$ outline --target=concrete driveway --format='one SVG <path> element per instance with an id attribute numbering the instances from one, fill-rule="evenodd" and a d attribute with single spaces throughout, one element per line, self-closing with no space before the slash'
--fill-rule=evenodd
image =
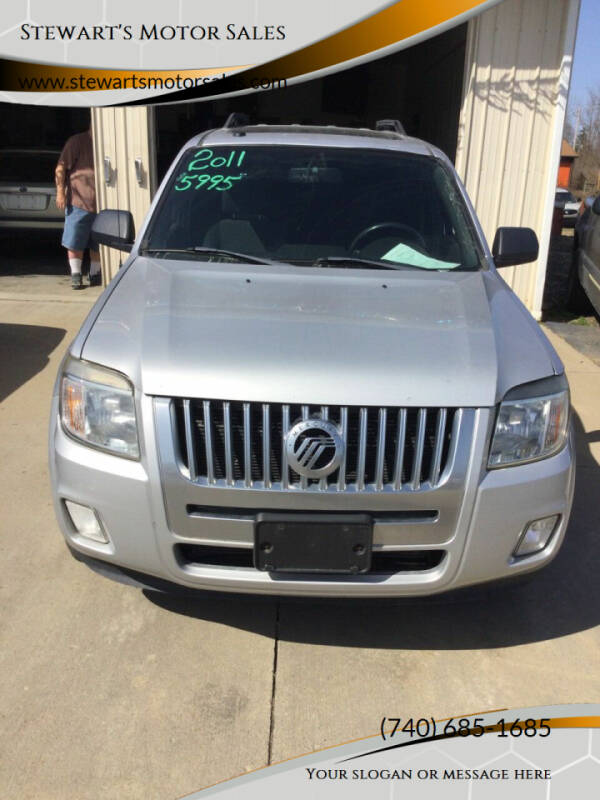
<path id="1" fill-rule="evenodd" d="M 579 463 L 575 507 L 567 540 L 557 560 L 530 584 L 518 589 L 482 590 L 452 599 L 364 603 L 287 601 L 210 594 L 191 599 L 146 594 L 99 577 L 70 557 L 53 518 L 46 465 L 46 429 L 52 383 L 62 354 L 90 307 L 84 296 L 56 288 L 52 302 L 43 293 L 24 295 L 0 287 L 0 405 L 2 518 L 0 608 L 0 782 L 3 798 L 177 798 L 207 785 L 268 763 L 376 732 L 381 716 L 449 716 L 496 708 L 600 700 L 600 615 L 598 486 L 600 474 L 600 368 L 555 336 L 551 337 L 567 366 L 576 412 Z"/>

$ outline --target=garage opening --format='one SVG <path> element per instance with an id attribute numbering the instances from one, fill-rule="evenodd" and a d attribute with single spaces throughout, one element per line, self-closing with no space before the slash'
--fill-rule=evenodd
<path id="1" fill-rule="evenodd" d="M 232 111 L 245 112 L 253 123 L 278 124 L 282 123 L 327 124 L 355 127 L 372 127 L 379 118 L 395 118 L 401 121 L 407 133 L 435 144 L 454 160 L 456 151 L 463 82 L 467 28 L 466 24 L 451 29 L 418 45 L 342 72 L 297 85 L 265 91 L 257 90 L 251 94 L 236 98 L 168 106 L 157 106 L 156 114 L 157 173 L 160 181 L 181 146 L 192 136 L 212 127 L 220 127 Z"/>
<path id="2" fill-rule="evenodd" d="M 70 281 L 67 261 L 61 242 L 63 214 L 56 209 L 54 171 L 59 154 L 68 137 L 86 129 L 90 123 L 90 111 L 85 108 L 60 108 L 2 103 L 0 107 L 0 245 L 2 256 L 2 278 L 4 290 L 34 293 L 57 290 L 56 276 L 63 276 L 66 289 Z"/>

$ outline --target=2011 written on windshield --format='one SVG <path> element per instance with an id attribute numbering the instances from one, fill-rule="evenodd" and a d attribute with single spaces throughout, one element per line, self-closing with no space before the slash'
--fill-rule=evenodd
<path id="1" fill-rule="evenodd" d="M 247 151 L 231 150 L 228 156 L 214 156 L 212 149 L 204 148 L 195 153 L 193 158 L 188 164 L 185 172 L 178 177 L 175 186 L 175 191 L 185 191 L 191 188 L 224 191 L 231 189 L 236 181 L 241 181 L 248 173 L 242 173 L 231 175 L 222 174 L 224 169 L 241 167 Z M 217 173 L 213 173 L 213 170 L 221 170 Z"/>

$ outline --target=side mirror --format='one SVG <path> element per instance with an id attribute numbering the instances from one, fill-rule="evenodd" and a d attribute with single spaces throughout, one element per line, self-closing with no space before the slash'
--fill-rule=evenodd
<path id="1" fill-rule="evenodd" d="M 600 195 L 598 195 L 595 199 L 592 206 L 592 212 L 598 215 L 600 215 Z"/>
<path id="2" fill-rule="evenodd" d="M 97 244 L 101 244 L 127 252 L 131 251 L 135 237 L 135 228 L 133 218 L 129 211 L 107 209 L 99 212 L 94 221 L 92 228 L 92 238 Z"/>
<path id="3" fill-rule="evenodd" d="M 495 235 L 492 250 L 494 261 L 497 267 L 505 267 L 533 262 L 537 259 L 539 250 L 538 240 L 534 231 L 529 228 L 519 227 L 499 227 Z"/>

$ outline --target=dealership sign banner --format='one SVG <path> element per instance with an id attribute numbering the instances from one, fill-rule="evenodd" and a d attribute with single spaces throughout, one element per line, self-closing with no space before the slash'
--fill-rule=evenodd
<path id="1" fill-rule="evenodd" d="M 258 800 L 264 798 L 284 798 L 288 800 L 347 800 L 351 798 L 391 800 L 405 798 L 484 800 L 488 798 L 539 798 L 543 800 L 591 800 L 600 794 L 600 704 L 570 704 L 479 712 L 445 719 L 406 717 L 381 717 L 378 734 L 267 767 L 188 795 L 184 800 L 200 800 L 210 797 L 220 800 Z"/>
<path id="2" fill-rule="evenodd" d="M 191 101 L 262 91 L 281 90 L 291 84 L 346 68 L 409 46 L 463 22 L 499 0 L 401 0 L 389 3 L 373 0 L 348 0 L 327 6 L 320 0 L 305 0 L 301 3 L 233 0 L 225 3 L 149 3 L 144 0 L 122 0 L 118 3 L 83 3 L 78 0 L 59 0 L 46 4 L 32 1 L 5 4 L 0 12 L 0 101 L 59 106 L 96 106 Z"/>

